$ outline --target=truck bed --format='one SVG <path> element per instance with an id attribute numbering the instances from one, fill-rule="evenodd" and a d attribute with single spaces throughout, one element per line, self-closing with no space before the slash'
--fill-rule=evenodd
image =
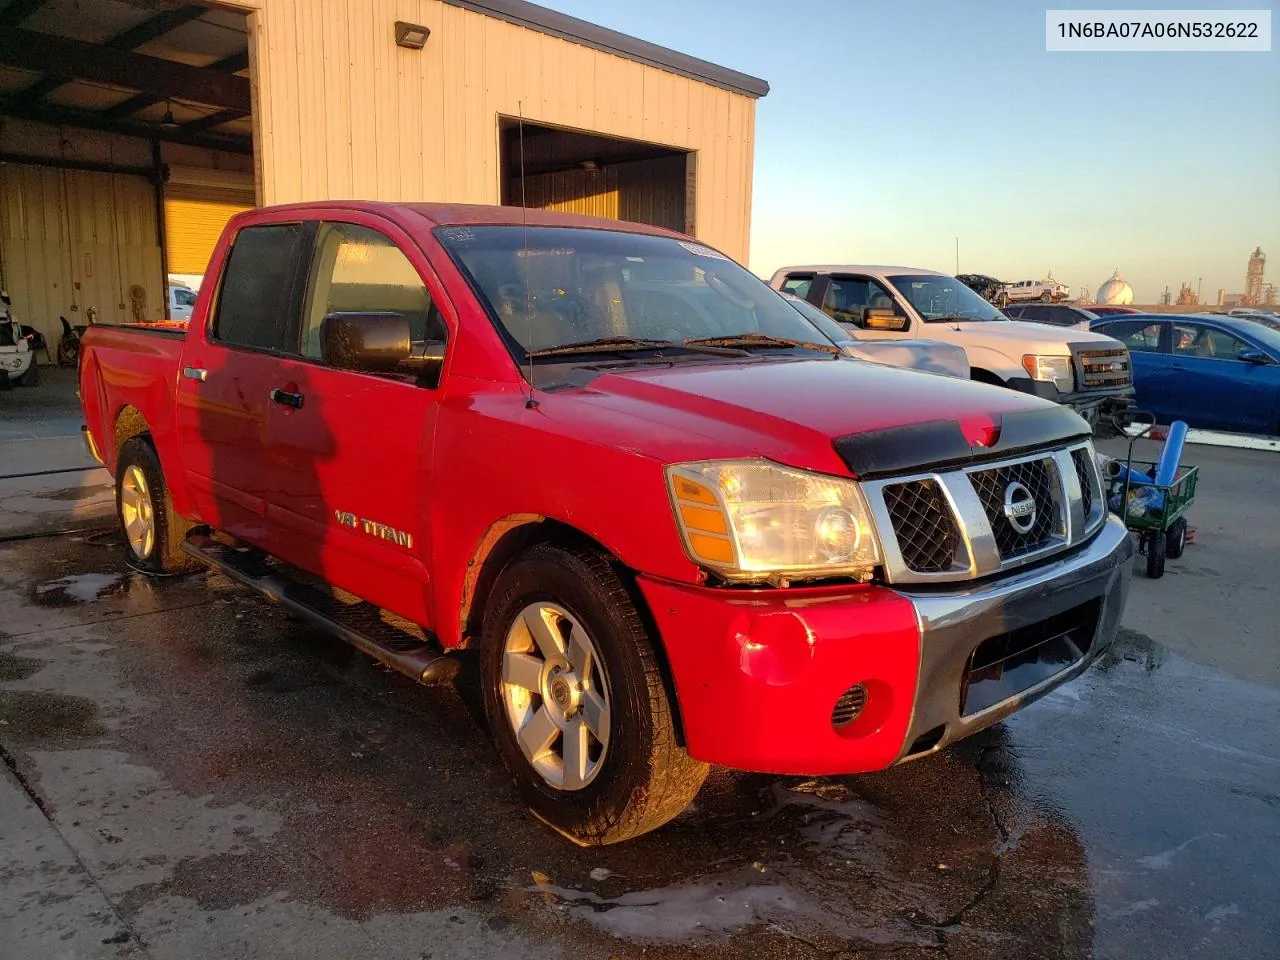
<path id="1" fill-rule="evenodd" d="M 176 411 L 174 392 L 186 330 L 186 324 L 163 323 L 130 325 L 93 325 L 84 332 L 81 345 L 80 388 L 86 422 L 106 467 L 114 473 L 116 460 L 116 427 L 122 417 L 143 416 L 149 425 L 163 462 L 179 463 L 173 419 Z"/>

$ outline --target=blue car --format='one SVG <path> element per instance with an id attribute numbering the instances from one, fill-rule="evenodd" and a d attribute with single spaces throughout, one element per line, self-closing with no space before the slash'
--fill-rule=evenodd
<path id="1" fill-rule="evenodd" d="M 1091 329 L 1117 339 L 1128 347 L 1131 355 L 1137 408 L 1154 413 L 1161 424 L 1180 418 L 1192 427 L 1253 434 L 1280 435 L 1280 332 L 1245 318 L 1212 315 L 1133 314 L 1105 317 L 1091 324 Z"/>

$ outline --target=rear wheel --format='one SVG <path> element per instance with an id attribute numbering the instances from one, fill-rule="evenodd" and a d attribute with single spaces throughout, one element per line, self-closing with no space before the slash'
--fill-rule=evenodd
<path id="1" fill-rule="evenodd" d="M 1170 559 L 1178 559 L 1183 555 L 1187 539 L 1188 526 L 1185 517 L 1179 517 L 1170 527 L 1166 534 L 1166 556 Z"/>
<path id="2" fill-rule="evenodd" d="M 1156 531 L 1148 535 L 1146 554 L 1147 559 L 1146 566 L 1146 571 L 1148 578 L 1155 579 L 1161 578 L 1165 571 L 1166 547 L 1166 536 L 1164 532 Z"/>
<path id="3" fill-rule="evenodd" d="M 135 437 L 121 447 L 117 465 L 116 492 L 117 513 L 125 543 L 127 563 L 143 572 L 155 574 L 177 573 L 196 568 L 199 564 L 181 550 L 181 545 L 191 524 L 175 512 L 168 494 L 158 457 L 149 439 L 145 437 Z"/>
<path id="4" fill-rule="evenodd" d="M 628 839 L 660 827 L 691 803 L 707 774 L 707 765 L 694 760 L 677 744 L 675 723 L 652 642 L 630 596 L 607 557 L 589 549 L 542 545 L 532 548 L 500 575 L 483 621 L 481 671 L 486 715 L 500 756 L 535 815 L 580 845 L 604 845 Z"/>

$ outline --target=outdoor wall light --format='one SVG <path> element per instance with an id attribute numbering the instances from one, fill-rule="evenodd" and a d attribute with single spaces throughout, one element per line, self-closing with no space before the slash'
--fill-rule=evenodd
<path id="1" fill-rule="evenodd" d="M 395 41 L 397 45 L 409 49 L 419 50 L 423 48 L 430 34 L 428 27 L 403 21 L 395 21 Z"/>

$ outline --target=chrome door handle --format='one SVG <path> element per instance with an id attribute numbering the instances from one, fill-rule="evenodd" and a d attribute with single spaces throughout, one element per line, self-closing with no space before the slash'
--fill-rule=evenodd
<path id="1" fill-rule="evenodd" d="M 182 373 L 185 378 L 199 382 L 206 382 L 208 374 L 207 369 L 194 367 L 184 367 Z"/>

